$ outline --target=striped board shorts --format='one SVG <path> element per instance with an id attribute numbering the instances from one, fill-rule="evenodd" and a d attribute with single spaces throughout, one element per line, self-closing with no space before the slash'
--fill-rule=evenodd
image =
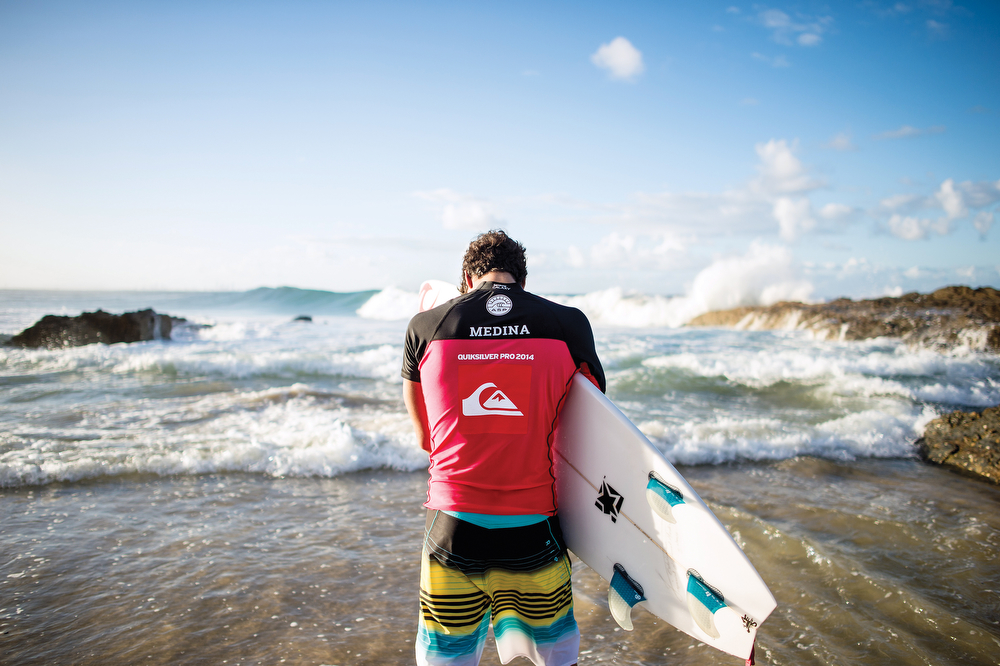
<path id="1" fill-rule="evenodd" d="M 420 592 L 421 611 L 416 644 L 417 665 L 422 666 L 478 666 L 491 623 L 501 663 L 505 664 L 517 656 L 527 657 L 537 666 L 570 666 L 577 663 L 580 635 L 573 613 L 570 563 L 556 518 L 523 527 L 489 529 L 472 524 L 432 509 L 428 514 L 421 569 Z"/>

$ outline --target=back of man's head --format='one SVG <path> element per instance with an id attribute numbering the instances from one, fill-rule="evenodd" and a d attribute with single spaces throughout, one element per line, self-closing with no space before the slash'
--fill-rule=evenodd
<path id="1" fill-rule="evenodd" d="M 462 268 L 463 272 L 460 291 L 464 293 L 467 289 L 465 278 L 466 273 L 474 279 L 493 271 L 509 272 L 518 284 L 524 284 L 527 275 L 525 247 L 510 237 L 502 230 L 491 230 L 476 237 L 470 244 L 464 256 Z"/>

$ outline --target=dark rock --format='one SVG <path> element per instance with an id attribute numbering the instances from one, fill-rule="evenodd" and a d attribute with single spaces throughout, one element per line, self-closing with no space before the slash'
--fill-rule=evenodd
<path id="1" fill-rule="evenodd" d="M 929 462 L 950 466 L 977 477 L 1000 484 L 1000 406 L 987 409 L 980 413 L 956 411 L 931 421 L 926 427 L 924 436 L 917 441 L 921 456 Z"/>
<path id="2" fill-rule="evenodd" d="M 8 345 L 26 348 L 60 348 L 99 343 L 109 344 L 161 339 L 169 339 L 173 326 L 187 320 L 156 313 L 151 309 L 118 315 L 110 314 L 103 311 L 87 312 L 75 317 L 50 315 L 44 317 L 31 327 L 14 336 L 8 341 Z"/>
<path id="3" fill-rule="evenodd" d="M 942 349 L 965 347 L 977 351 L 1000 351 L 1000 292 L 989 287 L 977 289 L 963 286 L 952 286 L 940 289 L 930 294 L 909 293 L 902 296 L 856 301 L 846 298 L 818 304 L 783 302 L 768 306 L 743 307 L 706 313 L 689 321 L 688 326 L 725 326 L 748 330 L 809 330 L 822 339 L 856 340 L 884 337 L 901 338 L 914 345 Z"/>
<path id="4" fill-rule="evenodd" d="M 297 317 L 292 321 L 310 322 L 314 321 L 313 320 L 312 317 L 308 315 L 301 315 Z"/>

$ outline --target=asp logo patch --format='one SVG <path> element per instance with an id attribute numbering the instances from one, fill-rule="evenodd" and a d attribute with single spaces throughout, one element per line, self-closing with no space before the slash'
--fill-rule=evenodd
<path id="1" fill-rule="evenodd" d="M 495 294 L 488 299 L 486 303 L 486 309 L 491 315 L 500 316 L 507 314 L 512 310 L 513 304 L 512 300 L 507 296 L 503 294 Z"/>
<path id="2" fill-rule="evenodd" d="M 526 364 L 476 363 L 458 365 L 458 396 L 461 400 L 460 431 L 467 433 L 486 433 L 525 434 L 528 430 L 531 401 L 531 366 Z"/>

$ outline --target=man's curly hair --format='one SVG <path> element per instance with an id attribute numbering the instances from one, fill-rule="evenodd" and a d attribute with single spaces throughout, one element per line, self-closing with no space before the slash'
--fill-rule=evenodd
<path id="1" fill-rule="evenodd" d="M 471 242 L 463 258 L 462 269 L 463 273 L 459 287 L 460 293 L 465 293 L 468 288 L 465 281 L 465 272 L 475 279 L 494 270 L 510 273 L 518 284 L 523 284 L 527 275 L 525 247 L 507 235 L 504 230 L 495 229 L 481 234 Z"/>

